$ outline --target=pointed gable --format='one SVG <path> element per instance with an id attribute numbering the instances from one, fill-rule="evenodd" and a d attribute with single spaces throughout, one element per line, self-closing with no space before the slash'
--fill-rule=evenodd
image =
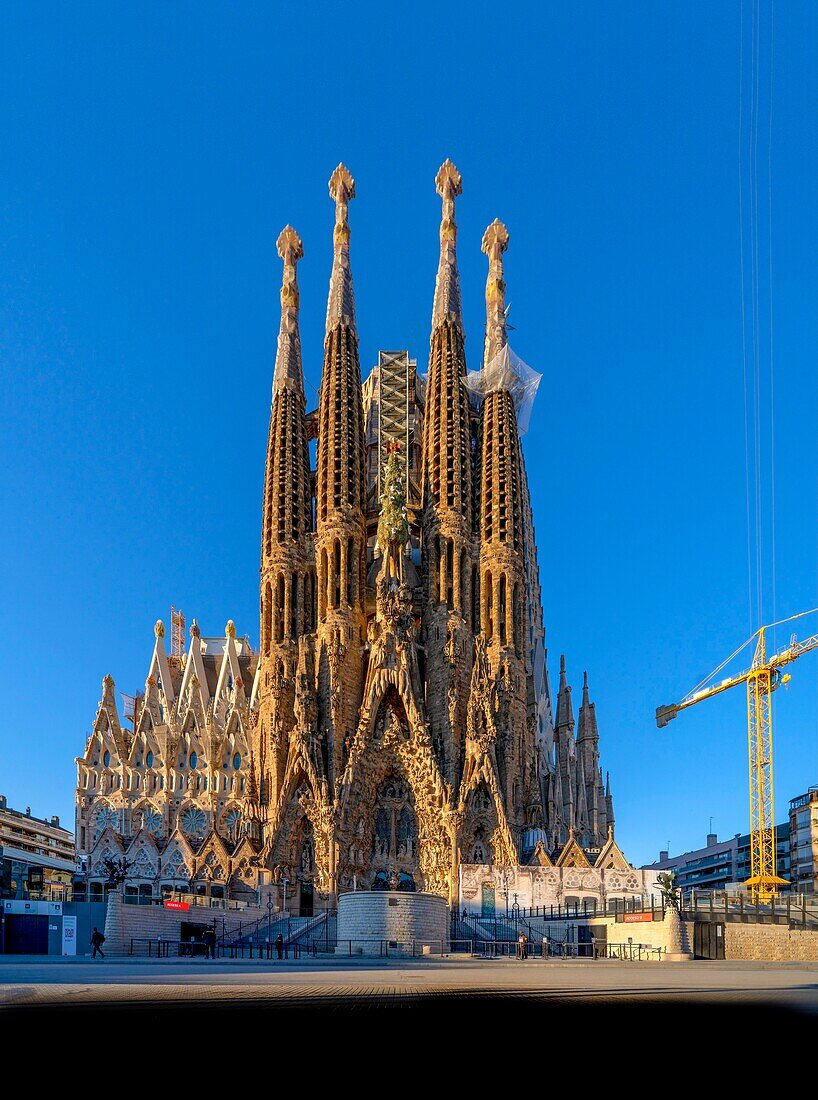
<path id="1" fill-rule="evenodd" d="M 613 830 L 609 828 L 608 837 L 594 864 L 595 869 L 608 870 L 630 870 L 630 865 L 624 856 L 621 850 L 614 840 Z"/>
<path id="2" fill-rule="evenodd" d="M 127 750 L 127 738 L 122 728 L 115 695 L 115 687 L 114 680 L 110 675 L 106 675 L 102 682 L 102 696 L 99 703 L 92 733 L 99 736 L 105 749 L 118 755 L 124 755 Z"/>
<path id="3" fill-rule="evenodd" d="M 180 708 L 183 704 L 183 700 L 203 718 L 207 712 L 211 699 L 208 686 L 208 680 L 202 652 L 201 631 L 195 618 L 190 630 L 191 640 L 181 686 L 179 692 Z"/>
<path id="4" fill-rule="evenodd" d="M 556 862 L 556 866 L 564 867 L 590 868 L 591 865 L 584 851 L 576 839 L 573 828 L 569 830 L 569 839 L 559 856 Z"/>
<path id="5" fill-rule="evenodd" d="M 176 697 L 172 675 L 164 644 L 165 628 L 161 620 L 157 620 L 154 627 L 155 643 L 147 680 L 152 679 L 166 699 L 168 704 L 172 705 Z"/>
<path id="6" fill-rule="evenodd" d="M 235 638 L 237 633 L 233 621 L 229 620 L 225 627 L 225 641 L 224 654 L 214 694 L 214 700 L 241 705 L 245 699 L 245 690 Z"/>
<path id="7" fill-rule="evenodd" d="M 551 867 L 554 865 L 548 853 L 542 840 L 538 840 L 528 861 L 529 865 L 544 867 Z"/>

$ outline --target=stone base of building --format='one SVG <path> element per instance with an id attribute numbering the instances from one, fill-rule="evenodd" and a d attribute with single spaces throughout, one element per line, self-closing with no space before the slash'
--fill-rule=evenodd
<path id="1" fill-rule="evenodd" d="M 337 954 L 389 955 L 436 953 L 446 949 L 449 935 L 449 909 L 446 899 L 436 894 L 390 891 L 357 891 L 339 896 L 337 930 Z"/>

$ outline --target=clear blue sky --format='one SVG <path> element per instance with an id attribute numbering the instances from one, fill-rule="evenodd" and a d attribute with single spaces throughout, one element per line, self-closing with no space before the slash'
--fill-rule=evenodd
<path id="1" fill-rule="evenodd" d="M 471 367 L 480 365 L 485 269 L 479 241 L 486 224 L 499 215 L 512 233 L 506 268 L 515 351 L 544 374 L 525 447 L 534 501 L 552 683 L 563 651 L 579 702 L 582 672 L 587 667 L 601 727 L 603 764 L 612 772 L 620 841 L 635 863 L 701 843 L 710 823 L 723 836 L 747 829 L 745 706 L 740 690 L 694 709 L 659 733 L 653 710 L 685 693 L 758 625 L 748 592 L 739 187 L 740 3 L 470 3 L 397 5 L 154 3 L 5 5 L 0 20 L 0 348 L 5 406 L 1 469 L 0 605 L 6 630 L 0 733 L 0 788 L 13 805 L 73 820 L 74 756 L 83 750 L 106 671 L 129 693 L 144 684 L 157 616 L 167 620 L 171 601 L 213 634 L 230 618 L 256 640 L 260 500 L 278 311 L 277 233 L 289 221 L 302 234 L 302 332 L 310 401 L 319 382 L 333 212 L 326 180 L 342 158 L 357 179 L 352 250 L 363 368 L 383 348 L 407 347 L 425 364 L 438 244 L 437 167 L 449 155 L 463 173 L 459 250 Z M 772 344 L 775 385 L 775 610 L 781 615 L 818 604 L 818 8 L 807 2 L 776 3 L 770 100 L 770 0 L 761 0 L 757 144 L 751 142 L 750 0 L 744 0 L 744 252 L 751 244 L 749 149 L 758 151 L 759 369 L 767 387 L 770 368 L 768 150 L 772 169 Z M 778 808 L 818 779 L 818 655 L 798 662 L 790 688 L 776 695 Z M 768 414 L 762 424 L 765 618 L 773 616 Z M 745 254 L 745 332 L 752 335 L 752 278 Z"/>

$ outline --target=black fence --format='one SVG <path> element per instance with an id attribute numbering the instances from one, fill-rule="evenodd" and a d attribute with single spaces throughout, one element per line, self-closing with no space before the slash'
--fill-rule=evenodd
<path id="1" fill-rule="evenodd" d="M 731 923 L 750 923 L 783 925 L 793 929 L 818 931 L 818 899 L 808 899 L 808 895 L 784 894 L 764 902 L 744 894 L 732 895 L 711 892 L 706 894 L 693 891 L 683 897 L 680 910 L 683 919 L 694 921 L 713 921 Z"/>

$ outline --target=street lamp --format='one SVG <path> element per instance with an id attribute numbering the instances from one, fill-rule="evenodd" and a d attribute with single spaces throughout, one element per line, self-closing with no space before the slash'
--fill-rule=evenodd
<path id="1" fill-rule="evenodd" d="M 274 903 L 273 902 L 272 895 L 268 894 L 267 906 L 268 914 L 268 934 L 267 941 L 269 945 L 271 934 L 271 916 L 273 908 Z"/>
<path id="2" fill-rule="evenodd" d="M 283 888 L 283 896 L 282 911 L 286 915 L 287 910 L 287 886 L 289 885 L 289 881 L 286 877 L 280 881 Z"/>

